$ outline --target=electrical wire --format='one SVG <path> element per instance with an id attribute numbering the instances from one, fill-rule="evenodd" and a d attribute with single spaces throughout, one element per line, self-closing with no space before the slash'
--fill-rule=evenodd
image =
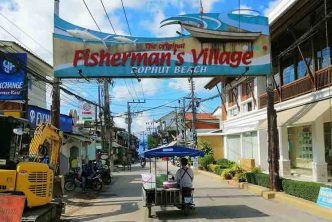
<path id="1" fill-rule="evenodd" d="M 126 12 L 124 5 L 123 0 L 121 0 L 122 6 L 126 21 L 128 28 L 128 30 L 130 34 L 131 37 L 132 35 L 129 24 Z"/>
<path id="2" fill-rule="evenodd" d="M 133 101 L 134 99 L 134 98 L 130 91 L 130 90 L 127 83 L 125 79 L 124 80 L 125 84 L 129 94 L 131 97 Z"/>
<path id="3" fill-rule="evenodd" d="M 17 41 L 19 42 L 25 47 L 32 52 L 34 51 L 32 49 L 27 46 L 27 45 L 23 43 L 15 36 L 5 28 L 4 27 L 0 25 L 0 28 L 3 29 L 3 30 Z M 34 52 L 36 55 L 37 53 Z"/>
<path id="4" fill-rule="evenodd" d="M 0 15 L 7 20 L 10 24 L 14 26 L 19 30 L 22 32 L 27 36 L 34 42 L 37 44 L 46 51 L 50 54 L 53 55 L 53 53 L 48 49 L 41 44 L 25 31 L 16 24 L 3 14 L 0 11 Z"/>
<path id="5" fill-rule="evenodd" d="M 95 24 L 99 30 L 100 32 L 101 30 L 95 19 L 90 10 L 88 6 L 85 1 L 86 0 L 82 0 L 85 6 L 89 13 Z"/>
<path id="6" fill-rule="evenodd" d="M 116 33 L 116 32 L 110 19 L 108 14 L 104 5 L 103 0 L 100 0 L 101 3 L 105 13 L 107 17 L 112 29 L 114 33 L 115 35 Z"/>

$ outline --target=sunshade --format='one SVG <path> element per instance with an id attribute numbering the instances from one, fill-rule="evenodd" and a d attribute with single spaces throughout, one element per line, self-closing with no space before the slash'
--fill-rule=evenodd
<path id="1" fill-rule="evenodd" d="M 162 157 L 175 157 L 173 156 L 181 157 L 190 156 L 188 157 L 200 156 L 204 156 L 204 152 L 203 151 L 190 148 L 186 147 L 172 146 L 164 146 L 166 147 L 161 147 L 149 150 L 144 152 L 143 155 L 145 158 Z"/>

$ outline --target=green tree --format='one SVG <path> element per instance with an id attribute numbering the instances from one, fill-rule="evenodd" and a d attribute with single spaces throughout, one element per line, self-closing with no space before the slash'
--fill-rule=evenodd
<path id="1" fill-rule="evenodd" d="M 158 138 L 157 138 L 152 135 L 148 135 L 148 147 L 149 149 L 156 148 L 158 145 Z"/>
<path id="2" fill-rule="evenodd" d="M 213 157 L 213 149 L 211 145 L 208 141 L 202 140 L 204 141 L 201 141 L 198 147 L 203 151 L 204 151 L 205 155 L 212 155 Z"/>

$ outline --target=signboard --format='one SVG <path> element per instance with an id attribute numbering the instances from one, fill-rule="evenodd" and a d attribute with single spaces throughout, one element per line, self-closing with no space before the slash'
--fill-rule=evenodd
<path id="1" fill-rule="evenodd" d="M 20 69 L 17 67 L 12 63 L 4 58 L 0 58 L 0 100 L 22 100 L 24 99 L 25 91 L 24 87 L 25 75 L 26 75 L 25 71 Z M 11 58 L 15 59 L 24 65 L 27 65 L 27 54 L 23 53 L 9 53 L 8 56 L 13 57 Z"/>
<path id="2" fill-rule="evenodd" d="M 28 106 L 28 118 L 30 123 L 34 126 L 36 126 L 42 123 L 51 123 L 51 116 L 50 111 L 36 106 Z M 64 132 L 72 132 L 72 128 L 73 122 L 72 118 L 66 115 L 61 114 L 60 117 L 60 130 Z"/>
<path id="3" fill-rule="evenodd" d="M 321 206 L 328 207 L 326 208 L 331 208 L 332 210 L 332 189 L 325 187 L 321 187 L 320 190 L 319 195 L 317 200 L 317 204 Z"/>
<path id="4" fill-rule="evenodd" d="M 21 195 L 22 196 L 14 195 L 8 195 L 2 194 L 4 195 L 0 195 L 0 221 L 13 222 L 19 222 L 21 219 L 23 213 L 25 201 L 25 197 Z"/>
<path id="5" fill-rule="evenodd" d="M 83 121 L 93 121 L 95 118 L 95 106 L 91 105 L 93 104 L 88 103 L 84 102 L 86 103 L 82 103 L 81 106 L 80 111 L 81 109 L 81 116 Z"/>
<path id="6" fill-rule="evenodd" d="M 270 42 L 268 18 L 260 16 L 226 13 L 208 13 L 206 14 L 191 14 L 172 17 L 161 22 L 162 26 L 174 24 L 179 24 L 191 34 L 167 38 L 151 38 L 123 36 L 89 30 L 72 24 L 55 15 L 54 22 L 55 31 L 53 35 L 54 43 L 54 73 L 57 78 L 88 78 L 105 77 L 120 78 L 153 77 L 157 78 L 182 77 L 202 77 L 252 75 L 266 75 L 271 73 Z"/>

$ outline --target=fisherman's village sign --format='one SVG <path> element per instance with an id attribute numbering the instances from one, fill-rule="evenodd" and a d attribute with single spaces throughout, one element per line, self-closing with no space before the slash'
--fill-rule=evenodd
<path id="1" fill-rule="evenodd" d="M 83 76 L 87 78 L 105 77 L 120 78 L 147 77 L 151 78 L 174 77 L 201 77 L 251 75 L 266 75 L 271 73 L 270 48 L 270 41 L 268 21 L 267 17 L 227 13 L 223 14 L 215 13 L 191 14 L 168 18 L 162 22 L 162 26 L 174 24 L 179 24 L 191 34 L 167 38 L 149 38 L 125 36 L 104 33 L 86 29 L 69 23 L 55 15 L 54 48 L 54 58 L 55 76 L 61 78 L 77 78 Z"/>

